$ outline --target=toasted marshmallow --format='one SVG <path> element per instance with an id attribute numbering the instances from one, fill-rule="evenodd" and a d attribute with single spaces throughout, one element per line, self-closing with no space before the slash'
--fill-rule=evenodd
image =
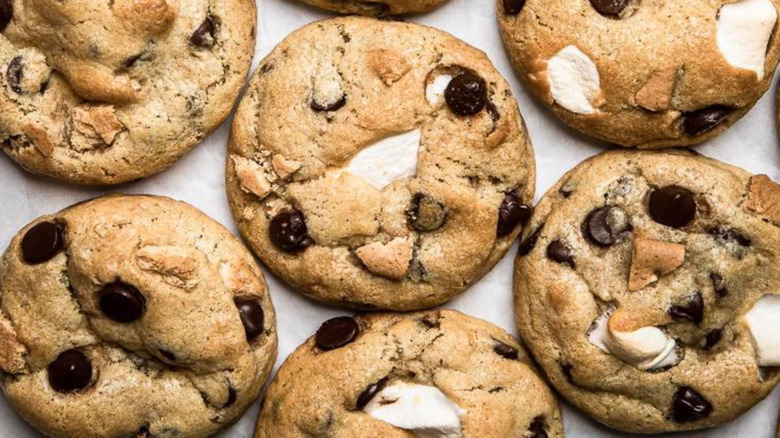
<path id="1" fill-rule="evenodd" d="M 416 129 L 402 134 L 386 138 L 362 150 L 350 161 L 345 170 L 354 175 L 362 178 L 378 189 L 382 189 L 394 181 L 403 178 L 415 176 L 417 172 L 417 159 L 421 138 L 421 129 Z"/>
<path id="2" fill-rule="evenodd" d="M 764 78 L 764 67 L 768 43 L 777 20 L 777 12 L 771 0 L 743 0 L 738 2 L 723 5 L 718 13 L 717 28 L 717 38 L 718 48 L 728 63 L 735 67 L 755 71 L 759 80 Z"/>
<path id="3" fill-rule="evenodd" d="M 465 412 L 454 403 L 448 399 L 446 395 L 436 387 L 430 386 L 400 382 L 384 388 L 362 409 L 369 415 L 399 428 L 413 432 L 417 438 L 462 438 L 462 431 L 460 417 Z"/>
<path id="4" fill-rule="evenodd" d="M 780 295 L 765 295 L 758 300 L 746 315 L 746 321 L 755 346 L 758 363 L 761 366 L 780 366 Z"/>
<path id="5" fill-rule="evenodd" d="M 653 326 L 640 327 L 634 330 L 623 330 L 619 321 L 621 315 L 615 318 L 618 311 L 607 311 L 597 318 L 591 331 L 588 336 L 589 342 L 606 353 L 613 355 L 641 370 L 650 370 L 675 365 L 679 360 L 676 348 L 676 342 L 665 335 L 663 331 Z"/>
<path id="6" fill-rule="evenodd" d="M 547 71 L 550 84 L 550 91 L 554 100 L 562 107 L 574 113 L 587 115 L 595 112 L 599 102 L 602 98 L 599 73 L 592 60 L 575 46 L 571 45 L 564 48 L 548 60 Z"/>

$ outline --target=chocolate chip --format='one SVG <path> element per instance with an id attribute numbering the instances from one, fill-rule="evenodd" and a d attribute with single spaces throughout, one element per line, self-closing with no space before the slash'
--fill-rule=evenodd
<path id="1" fill-rule="evenodd" d="M 317 331 L 315 337 L 316 345 L 320 350 L 327 351 L 342 347 L 350 343 L 357 338 L 360 332 L 359 326 L 355 319 L 347 316 L 332 318 L 324 322 Z"/>
<path id="2" fill-rule="evenodd" d="M 525 5 L 526 0 L 503 0 L 503 5 L 505 14 L 510 15 L 518 15 Z"/>
<path id="3" fill-rule="evenodd" d="M 599 246 L 606 247 L 611 246 L 621 241 L 630 232 L 631 228 L 626 212 L 619 207 L 611 206 L 607 206 L 596 209 L 590 212 L 586 218 L 584 225 L 585 235 L 594 243 Z"/>
<path id="4" fill-rule="evenodd" d="M 487 103 L 487 86 L 484 79 L 473 73 L 469 72 L 463 72 L 453 78 L 447 86 L 444 95 L 449 108 L 455 114 L 459 116 L 469 116 L 477 114 L 484 109 Z"/>
<path id="5" fill-rule="evenodd" d="M 198 28 L 193 33 L 190 38 L 190 42 L 194 45 L 200 47 L 212 47 L 216 41 L 216 24 L 213 18 L 209 15 L 204 20 Z"/>
<path id="6" fill-rule="evenodd" d="M 570 265 L 573 269 L 575 265 L 574 262 L 573 253 L 570 247 L 564 243 L 559 240 L 555 240 L 548 245 L 546 255 L 547 253 L 547 257 L 559 263 L 564 263 Z"/>
<path id="7" fill-rule="evenodd" d="M 308 236 L 308 232 L 303 213 L 297 210 L 287 210 L 280 213 L 273 218 L 270 223 L 269 232 L 271 242 L 280 249 L 289 253 L 298 253 L 303 251 L 314 243 L 310 236 Z"/>
<path id="8" fill-rule="evenodd" d="M 247 339 L 251 341 L 264 332 L 264 312 L 259 300 L 246 300 L 238 299 L 234 301 L 238 310 L 241 321 L 245 329 Z"/>
<path id="9" fill-rule="evenodd" d="M 531 433 L 530 438 L 547 438 L 548 435 L 544 427 L 544 421 L 543 417 L 539 416 L 533 420 L 528 429 Z"/>
<path id="10" fill-rule="evenodd" d="M 496 343 L 493 348 L 494 352 L 499 355 L 506 359 L 517 360 L 519 356 L 519 353 L 517 349 L 500 341 L 496 341 Z"/>
<path id="11" fill-rule="evenodd" d="M 686 134 L 690 136 L 699 136 L 707 133 L 711 131 L 726 120 L 727 116 L 733 111 L 731 108 L 721 105 L 715 105 L 685 114 L 684 129 Z"/>
<path id="12" fill-rule="evenodd" d="M 528 254 L 532 251 L 536 244 L 541 234 L 542 229 L 544 224 L 539 225 L 531 235 L 522 242 L 521 242 L 519 246 L 518 253 L 520 256 L 524 256 Z"/>
<path id="13" fill-rule="evenodd" d="M 445 206 L 431 196 L 420 193 L 413 195 L 411 208 L 406 211 L 407 219 L 408 224 L 414 229 L 418 231 L 425 232 L 433 231 L 439 229 L 444 223 L 446 216 Z"/>
<path id="14" fill-rule="evenodd" d="M 669 185 L 655 190 L 650 194 L 648 207 L 650 216 L 658 223 L 675 228 L 681 228 L 692 222 L 695 218 L 697 206 L 693 193 L 689 190 L 675 185 Z"/>
<path id="15" fill-rule="evenodd" d="M 618 17 L 628 6 L 631 0 L 590 0 L 590 2 L 593 7 L 599 14 L 610 17 Z"/>
<path id="16" fill-rule="evenodd" d="M 13 91 L 18 94 L 22 94 L 21 82 L 23 73 L 22 56 L 18 56 L 13 58 L 9 64 L 8 68 L 6 72 L 6 80 L 10 86 Z"/>
<path id="17" fill-rule="evenodd" d="M 104 286 L 99 293 L 99 307 L 104 314 L 111 319 L 118 322 L 126 323 L 138 320 L 143 316 L 146 304 L 146 300 L 142 293 L 133 286 L 120 282 L 116 282 Z"/>
<path id="18" fill-rule="evenodd" d="M 521 203 L 519 198 L 514 193 L 506 193 L 498 211 L 497 236 L 500 238 L 508 235 L 520 224 L 525 225 L 530 218 L 533 212 L 533 208 L 526 204 Z"/>
<path id="19" fill-rule="evenodd" d="M 704 304 L 701 293 L 698 292 L 690 297 L 687 303 L 682 305 L 676 305 L 669 308 L 668 313 L 673 319 L 680 320 L 688 320 L 698 324 L 703 320 Z"/>
<path id="20" fill-rule="evenodd" d="M 0 32 L 4 31 L 12 19 L 13 15 L 13 5 L 12 0 L 0 0 Z"/>
<path id="21" fill-rule="evenodd" d="M 375 396 L 379 392 L 383 390 L 386 385 L 388 381 L 387 376 L 374 383 L 368 386 L 359 396 L 356 402 L 356 408 L 361 409 L 367 405 Z"/>
<path id="22" fill-rule="evenodd" d="M 751 239 L 745 236 L 735 229 L 723 225 L 709 228 L 706 231 L 719 240 L 725 243 L 736 243 L 741 246 L 748 247 L 752 245 Z"/>
<path id="23" fill-rule="evenodd" d="M 709 416 L 712 411 L 712 406 L 704 397 L 694 390 L 688 387 L 682 387 L 675 394 L 673 402 L 673 420 L 680 423 L 685 423 L 700 420 Z"/>
<path id="24" fill-rule="evenodd" d="M 27 231 L 21 241 L 21 249 L 23 260 L 29 264 L 39 264 L 50 260 L 64 248 L 63 228 L 60 224 L 50 221 L 45 221 L 37 224 Z"/>
<path id="25" fill-rule="evenodd" d="M 714 347 L 718 343 L 719 343 L 722 338 L 722 331 L 719 329 L 714 329 L 708 333 L 706 337 L 706 341 L 704 347 L 705 350 L 709 350 Z"/>
<path id="26" fill-rule="evenodd" d="M 337 100 L 331 103 L 320 103 L 313 99 L 310 104 L 310 107 L 313 111 L 318 112 L 335 111 L 343 107 L 346 103 L 346 95 L 341 94 L 343 95 Z"/>
<path id="27" fill-rule="evenodd" d="M 721 298 L 725 297 L 728 293 L 725 282 L 724 278 L 719 274 L 715 273 L 711 273 L 710 278 L 712 282 L 715 293 Z"/>
<path id="28" fill-rule="evenodd" d="M 82 352 L 74 349 L 66 351 L 60 354 L 55 361 L 48 366 L 48 379 L 51 387 L 56 391 L 62 393 L 72 392 L 84 388 L 90 383 L 92 376 L 92 367 L 90 359 Z"/>

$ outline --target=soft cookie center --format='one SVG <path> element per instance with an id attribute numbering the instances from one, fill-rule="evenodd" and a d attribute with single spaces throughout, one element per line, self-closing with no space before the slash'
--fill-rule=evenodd
<path id="1" fill-rule="evenodd" d="M 770 0 L 743 0 L 722 6 L 718 14 L 717 27 L 717 41 L 719 49 L 728 63 L 735 67 L 755 71 L 759 80 L 764 78 L 764 66 L 768 43 L 777 20 L 777 12 Z"/>
<path id="2" fill-rule="evenodd" d="M 344 170 L 363 179 L 376 188 L 380 190 L 399 179 L 415 176 L 417 172 L 417 159 L 421 138 L 421 129 L 416 129 L 408 132 L 383 139 L 364 149 L 354 156 Z"/>

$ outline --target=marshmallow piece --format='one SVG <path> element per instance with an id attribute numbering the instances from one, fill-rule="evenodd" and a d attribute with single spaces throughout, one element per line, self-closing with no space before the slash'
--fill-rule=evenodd
<path id="1" fill-rule="evenodd" d="M 363 409 L 367 413 L 375 418 L 402 429 L 411 431 L 419 438 L 462 438 L 460 415 L 466 413 L 455 404 L 438 388 L 431 386 L 399 382 L 380 391 Z"/>
<path id="2" fill-rule="evenodd" d="M 632 259 L 629 277 L 629 291 L 637 291 L 657 281 L 660 275 L 665 275 L 673 271 L 683 264 L 685 257 L 685 248 L 683 245 L 644 238 L 641 234 L 637 233 L 633 243 Z"/>
<path id="3" fill-rule="evenodd" d="M 350 162 L 346 167 L 346 171 L 365 180 L 376 188 L 380 190 L 398 179 L 415 176 L 417 172 L 417 157 L 421 139 L 421 130 L 417 129 L 402 134 L 386 138 L 360 151 Z"/>
<path id="4" fill-rule="evenodd" d="M 369 271 L 377 275 L 396 280 L 401 280 L 406 276 L 413 252 L 413 243 L 411 238 L 402 238 L 398 237 L 385 244 L 379 242 L 375 242 L 361 247 L 356 250 L 356 254 L 360 259 Z"/>
<path id="5" fill-rule="evenodd" d="M 675 365 L 680 359 L 676 351 L 676 342 L 668 337 L 657 327 L 647 326 L 632 330 L 624 330 L 627 322 L 630 324 L 636 321 L 629 321 L 618 311 L 609 310 L 596 319 L 594 328 L 588 335 L 589 342 L 606 353 L 611 354 L 641 370 L 650 370 Z"/>
<path id="6" fill-rule="evenodd" d="M 770 0 L 744 0 L 723 5 L 718 13 L 717 28 L 717 42 L 720 51 L 728 63 L 735 67 L 755 71 L 759 80 L 763 79 L 765 59 L 769 40 L 777 19 L 777 11 Z"/>
<path id="7" fill-rule="evenodd" d="M 574 113 L 587 115 L 595 113 L 594 103 L 602 99 L 599 74 L 596 66 L 590 58 L 574 46 L 570 45 L 561 50 L 548 61 L 547 71 L 550 84 L 550 91 L 555 101 L 564 108 Z"/>
<path id="8" fill-rule="evenodd" d="M 453 76 L 446 74 L 441 74 L 426 86 L 426 100 L 431 106 L 438 107 L 443 103 L 445 90 L 453 78 Z"/>
<path id="9" fill-rule="evenodd" d="M 746 320 L 748 328 L 751 334 L 756 351 L 759 366 L 780 366 L 780 295 L 765 295 L 758 300 L 746 315 Z"/>

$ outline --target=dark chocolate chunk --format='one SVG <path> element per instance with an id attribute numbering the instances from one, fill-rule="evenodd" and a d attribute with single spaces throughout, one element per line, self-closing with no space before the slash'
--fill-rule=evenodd
<path id="1" fill-rule="evenodd" d="M 453 113 L 459 116 L 472 116 L 482 111 L 485 107 L 488 101 L 487 94 L 487 85 L 483 79 L 474 73 L 468 72 L 463 72 L 454 77 L 446 87 L 444 95 L 448 106 Z"/>
<path id="2" fill-rule="evenodd" d="M 693 194 L 690 190 L 674 185 L 670 185 L 653 191 L 650 195 L 648 208 L 650 216 L 657 222 L 661 224 L 676 228 L 681 228 L 689 224 L 695 219 L 697 206 L 695 198 Z"/>
<path id="3" fill-rule="evenodd" d="M 310 236 L 308 235 L 308 231 L 303 213 L 297 210 L 286 210 L 278 214 L 271 220 L 269 228 L 269 234 L 271 242 L 277 247 L 282 250 L 289 253 L 298 253 L 303 251 L 314 243 Z"/>
<path id="4" fill-rule="evenodd" d="M 725 121 L 734 109 L 721 105 L 715 105 L 685 114 L 684 129 L 686 134 L 690 136 L 699 136 L 708 133 Z"/>
<path id="5" fill-rule="evenodd" d="M 320 350 L 327 351 L 342 347 L 352 342 L 358 337 L 360 330 L 358 323 L 354 318 L 346 316 L 334 318 L 326 321 L 322 324 L 316 333 L 315 337 L 316 345 Z"/>
<path id="6" fill-rule="evenodd" d="M 517 349 L 500 341 L 496 341 L 496 343 L 493 348 L 494 352 L 499 355 L 506 359 L 515 360 L 519 358 L 519 353 Z"/>
<path id="7" fill-rule="evenodd" d="M 104 314 L 111 319 L 118 322 L 125 323 L 135 321 L 141 318 L 145 312 L 146 300 L 142 293 L 133 286 L 120 282 L 116 282 L 104 286 L 99 293 L 99 307 Z"/>
<path id="8" fill-rule="evenodd" d="M 501 238 L 507 236 L 514 230 L 516 226 L 520 224 L 524 225 L 530 218 L 534 209 L 530 206 L 522 203 L 518 197 L 512 193 L 506 193 L 499 208 L 498 214 L 497 231 L 497 237 Z"/>
<path id="9" fill-rule="evenodd" d="M 592 211 L 587 215 L 584 225 L 585 236 L 594 243 L 599 246 L 606 247 L 611 246 L 621 241 L 631 230 L 631 226 L 626 212 L 620 208 L 615 206 L 605 206 Z"/>
<path id="10" fill-rule="evenodd" d="M 48 261 L 58 254 L 63 249 L 64 245 L 63 229 L 62 225 L 52 221 L 48 221 L 38 223 L 27 231 L 21 241 L 21 247 L 22 257 L 27 264 L 39 264 Z"/>
<path id="11" fill-rule="evenodd" d="M 378 381 L 368 386 L 359 396 L 356 402 L 356 408 L 361 409 L 367 405 L 375 396 L 378 392 L 382 391 L 388 382 L 388 378 L 384 377 Z"/>
<path id="12" fill-rule="evenodd" d="M 673 400 L 673 418 L 675 422 L 682 423 L 693 422 L 708 417 L 712 411 L 712 405 L 700 394 L 691 388 L 687 387 L 682 387 L 676 393 Z"/>
<path id="13" fill-rule="evenodd" d="M 85 388 L 90 382 L 92 378 L 92 365 L 90 360 L 85 354 L 78 350 L 72 349 L 64 352 L 59 355 L 55 361 L 48 366 L 48 379 L 51 386 L 56 392 L 65 393 L 76 391 Z"/>
<path id="14" fill-rule="evenodd" d="M 688 320 L 698 324 L 703 320 L 704 304 L 701 293 L 697 292 L 690 297 L 686 304 L 672 306 L 668 311 L 671 317 L 677 320 Z"/>
<path id="15" fill-rule="evenodd" d="M 251 341 L 258 337 L 264 330 L 264 312 L 259 300 L 251 299 L 238 299 L 234 301 L 238 310 L 241 321 L 245 329 L 247 339 Z"/>

